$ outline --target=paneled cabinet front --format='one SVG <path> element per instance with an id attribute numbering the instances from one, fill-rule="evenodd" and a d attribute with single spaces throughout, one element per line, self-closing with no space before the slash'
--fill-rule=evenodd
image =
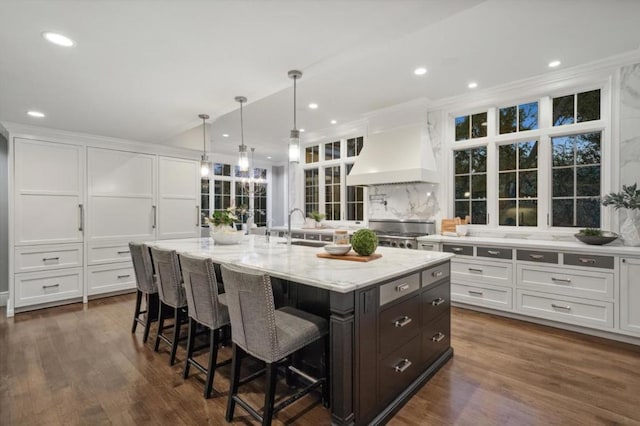
<path id="1" fill-rule="evenodd" d="M 88 148 L 88 230 L 88 241 L 129 240 L 137 240 L 154 239 L 157 222 L 157 209 L 155 195 L 155 155 L 96 148 Z"/>
<path id="2" fill-rule="evenodd" d="M 621 329 L 637 336 L 640 336 L 640 258 L 625 257 L 620 260 L 620 272 L 621 270 L 620 282 L 621 292 L 620 297 L 621 307 L 620 311 L 621 317 L 620 325 Z"/>
<path id="3" fill-rule="evenodd" d="M 165 157 L 159 157 L 159 173 L 158 200 L 159 204 L 158 219 L 158 239 L 185 238 L 200 237 L 200 167 L 197 161 Z"/>

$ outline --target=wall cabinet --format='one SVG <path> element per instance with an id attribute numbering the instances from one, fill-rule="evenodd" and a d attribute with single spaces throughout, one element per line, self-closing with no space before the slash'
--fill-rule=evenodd
<path id="1" fill-rule="evenodd" d="M 159 157 L 158 192 L 159 209 L 158 214 L 158 239 L 187 238 L 200 237 L 200 165 L 197 161 L 165 157 Z"/>
<path id="2" fill-rule="evenodd" d="M 620 297 L 621 307 L 620 311 L 621 317 L 621 329 L 622 329 L 635 335 L 640 336 L 640 258 L 625 257 L 621 259 L 620 266 Z"/>

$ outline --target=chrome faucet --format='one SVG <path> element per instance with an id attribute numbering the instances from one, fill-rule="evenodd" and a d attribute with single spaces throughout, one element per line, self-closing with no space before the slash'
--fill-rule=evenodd
<path id="1" fill-rule="evenodd" d="M 291 245 L 291 239 L 292 241 L 291 232 L 291 219 L 293 214 L 297 211 L 302 215 L 303 219 L 307 220 L 306 219 L 304 213 L 300 208 L 294 208 L 289 211 L 288 218 L 288 226 L 287 241 L 287 245 Z"/>

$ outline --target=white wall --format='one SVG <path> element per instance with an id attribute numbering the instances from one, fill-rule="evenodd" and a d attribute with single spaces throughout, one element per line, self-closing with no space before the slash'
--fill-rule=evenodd
<path id="1" fill-rule="evenodd" d="M 8 203 L 8 141 L 0 133 L 0 293 L 8 291 Z"/>

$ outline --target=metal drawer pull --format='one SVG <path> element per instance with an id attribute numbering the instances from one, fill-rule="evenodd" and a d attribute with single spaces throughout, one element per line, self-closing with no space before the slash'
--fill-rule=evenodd
<path id="1" fill-rule="evenodd" d="M 394 322 L 395 327 L 403 327 L 407 325 L 412 322 L 412 319 L 410 317 L 406 316 L 405 316 L 400 319 L 395 321 Z"/>
<path id="2" fill-rule="evenodd" d="M 130 277 L 130 274 L 126 274 L 124 275 L 118 275 L 117 278 L 119 279 L 126 278 Z"/>
<path id="3" fill-rule="evenodd" d="M 52 261 L 59 261 L 59 257 L 52 257 L 50 258 L 43 258 L 42 260 L 43 262 Z"/>
<path id="4" fill-rule="evenodd" d="M 118 251 L 117 254 L 128 254 L 131 252 L 127 250 L 128 251 Z"/>
<path id="5" fill-rule="evenodd" d="M 195 225 L 197 228 L 200 224 L 200 210 L 198 205 L 195 206 L 196 214 L 196 221 Z"/>
<path id="6" fill-rule="evenodd" d="M 462 252 L 463 250 L 462 248 L 455 247 L 451 249 L 453 252 Z"/>
<path id="7" fill-rule="evenodd" d="M 478 296 L 483 296 L 483 292 L 470 290 L 467 292 L 471 295 Z"/>
<path id="8" fill-rule="evenodd" d="M 396 291 L 398 292 L 402 292 L 408 290 L 410 288 L 409 284 L 405 283 L 403 284 L 399 284 L 401 285 L 396 286 Z"/>
<path id="9" fill-rule="evenodd" d="M 468 268 L 469 271 L 472 272 L 482 273 L 483 271 L 482 269 L 474 268 Z"/>
<path id="10" fill-rule="evenodd" d="M 79 210 L 79 214 L 80 214 L 79 218 L 79 222 L 78 231 L 83 232 L 84 230 L 84 208 L 83 204 L 79 204 L 78 206 Z"/>
<path id="11" fill-rule="evenodd" d="M 578 259 L 580 263 L 591 264 L 595 264 L 596 262 L 596 260 L 595 259 L 585 258 L 580 258 Z"/>
<path id="12" fill-rule="evenodd" d="M 544 255 L 536 254 L 530 254 L 529 257 L 533 259 L 543 259 L 544 257 Z"/>
<path id="13" fill-rule="evenodd" d="M 571 306 L 565 306 L 553 304 L 551 304 L 552 307 L 557 309 L 570 310 L 571 310 Z"/>
<path id="14" fill-rule="evenodd" d="M 487 253 L 491 255 L 500 255 L 500 251 L 490 250 L 488 250 Z"/>
<path id="15" fill-rule="evenodd" d="M 394 368 L 395 371 L 401 373 L 408 369 L 412 364 L 412 362 L 405 358 L 406 359 L 401 360 Z"/>
<path id="16" fill-rule="evenodd" d="M 551 277 L 551 280 L 555 282 L 571 283 L 571 279 L 566 278 L 566 279 L 561 278 Z"/>
<path id="17" fill-rule="evenodd" d="M 446 301 L 442 298 L 437 298 L 439 299 L 436 299 L 431 302 L 432 306 L 438 306 Z"/>
<path id="18" fill-rule="evenodd" d="M 439 277 L 443 276 L 443 271 L 434 271 L 433 273 L 432 271 L 432 276 L 436 278 Z"/>
<path id="19" fill-rule="evenodd" d="M 152 205 L 152 210 L 153 218 L 152 229 L 155 229 L 157 226 L 157 207 L 154 205 Z"/>
<path id="20" fill-rule="evenodd" d="M 51 288 L 55 288 L 60 286 L 60 284 L 58 283 L 50 285 L 43 285 L 42 288 L 44 289 Z"/>
<path id="21" fill-rule="evenodd" d="M 443 340 L 446 337 L 444 333 L 438 332 L 438 334 L 437 334 L 432 337 L 432 341 L 435 342 L 439 342 Z"/>

